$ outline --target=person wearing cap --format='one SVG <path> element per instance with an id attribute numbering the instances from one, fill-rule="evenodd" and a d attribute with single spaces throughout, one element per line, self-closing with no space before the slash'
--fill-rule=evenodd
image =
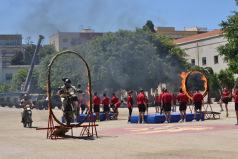
<path id="1" fill-rule="evenodd" d="M 138 123 L 143 123 L 145 122 L 144 117 L 146 109 L 146 101 L 144 91 L 143 89 L 140 89 L 140 91 L 138 95 L 137 96 L 137 104 L 139 111 L 139 119 Z"/>
<path id="2" fill-rule="evenodd" d="M 194 122 L 196 119 L 196 115 L 198 112 L 199 110 L 200 117 L 200 121 L 202 118 L 202 110 L 201 112 L 202 108 L 203 100 L 203 96 L 199 91 L 197 88 L 196 91 L 193 95 L 193 99 L 194 109 Z"/>
<path id="3" fill-rule="evenodd" d="M 166 122 L 170 123 L 171 115 L 171 110 L 172 102 L 173 98 L 171 93 L 169 93 L 167 89 L 164 89 L 164 92 L 162 96 L 162 100 L 164 112 L 166 118 Z"/>
<path id="4" fill-rule="evenodd" d="M 24 94 L 24 95 L 20 102 L 20 107 L 23 108 L 23 112 L 21 113 L 22 117 L 22 121 L 21 122 L 25 121 L 24 120 L 24 116 L 25 117 L 27 112 L 27 108 L 33 109 L 33 104 L 31 100 L 30 99 L 30 98 L 28 94 Z"/>
<path id="5" fill-rule="evenodd" d="M 61 98 L 62 103 L 63 105 L 62 109 L 63 109 L 64 116 L 67 125 L 70 125 L 71 121 L 73 121 L 74 117 L 74 110 L 78 105 L 78 99 L 76 93 L 76 89 L 75 87 L 71 85 L 71 80 L 68 78 L 63 78 L 62 81 L 64 82 L 64 86 L 60 87 L 58 93 Z"/>

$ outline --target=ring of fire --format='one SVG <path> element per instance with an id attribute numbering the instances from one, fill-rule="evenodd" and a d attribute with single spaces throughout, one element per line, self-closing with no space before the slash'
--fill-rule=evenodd
<path id="1" fill-rule="evenodd" d="M 194 74 L 200 74 L 201 76 L 201 80 L 204 81 L 204 91 L 202 93 L 204 98 L 208 93 L 208 79 L 205 75 L 205 74 L 200 71 L 190 71 L 188 72 L 182 72 L 180 75 L 180 76 L 182 79 L 181 83 L 181 87 L 184 93 L 191 99 L 192 99 L 193 95 L 189 90 L 187 87 L 187 85 L 189 77 L 190 76 Z"/>

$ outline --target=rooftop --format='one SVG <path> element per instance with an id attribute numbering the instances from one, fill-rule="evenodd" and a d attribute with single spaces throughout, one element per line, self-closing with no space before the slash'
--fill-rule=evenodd
<path id="1" fill-rule="evenodd" d="M 200 40 L 207 39 L 213 37 L 221 36 L 223 33 L 223 31 L 219 29 L 218 29 L 204 33 L 194 35 L 183 38 L 178 39 L 174 40 L 175 45 L 176 44 L 180 44 L 187 43 Z"/>

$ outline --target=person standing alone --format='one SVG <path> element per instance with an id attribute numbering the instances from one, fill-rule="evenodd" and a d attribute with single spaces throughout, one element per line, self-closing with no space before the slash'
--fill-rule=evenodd
<path id="1" fill-rule="evenodd" d="M 133 107 L 133 99 L 132 94 L 133 92 L 132 91 L 128 91 L 127 104 L 128 109 L 129 113 L 128 118 L 128 122 L 132 121 L 131 120 L 131 116 Z"/>
<path id="2" fill-rule="evenodd" d="M 137 96 L 137 104 L 139 111 L 139 121 L 137 122 L 141 123 L 144 123 L 145 122 L 144 117 L 146 109 L 145 96 L 144 91 L 145 90 L 141 89 L 139 94 Z"/>

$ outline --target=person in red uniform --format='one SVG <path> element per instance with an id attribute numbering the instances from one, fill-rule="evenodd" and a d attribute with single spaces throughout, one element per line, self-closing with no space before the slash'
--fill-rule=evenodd
<path id="1" fill-rule="evenodd" d="M 115 104 L 119 101 L 118 97 L 116 97 L 115 93 L 112 93 L 111 102 L 110 103 L 112 104 L 110 104 L 113 111 L 114 113 L 115 109 L 114 111 L 115 107 Z"/>
<path id="2" fill-rule="evenodd" d="M 133 99 L 132 94 L 133 92 L 132 91 L 128 91 L 127 103 L 128 111 L 129 109 L 128 122 L 132 121 L 131 120 L 131 116 L 133 107 Z"/>
<path id="3" fill-rule="evenodd" d="M 202 111 L 201 113 L 203 101 L 203 95 L 199 92 L 198 88 L 194 94 L 193 95 L 194 112 L 194 120 L 196 120 L 196 114 L 199 112 L 197 112 L 199 109 L 200 119 L 202 119 Z"/>
<path id="4" fill-rule="evenodd" d="M 119 100 L 115 103 L 114 115 L 114 119 L 117 120 L 118 118 L 119 113 L 118 108 L 122 105 L 120 104 L 124 102 Z"/>
<path id="5" fill-rule="evenodd" d="M 224 89 L 221 96 L 221 104 L 220 102 L 221 106 L 222 109 L 222 103 L 226 104 L 225 105 L 226 111 L 226 116 L 227 118 L 229 114 L 228 113 L 228 106 L 227 108 L 230 96 L 230 93 L 228 89 L 226 88 L 224 88 Z"/>
<path id="6" fill-rule="evenodd" d="M 235 90 L 235 91 L 233 95 L 234 100 L 235 104 L 235 108 L 237 121 L 236 125 L 238 125 L 238 90 Z"/>
<path id="7" fill-rule="evenodd" d="M 145 100 L 146 100 L 145 97 L 144 91 L 142 88 L 137 96 L 137 104 L 139 111 L 139 121 L 137 122 L 142 123 L 144 123 L 144 115 L 146 110 L 146 106 L 145 103 L 146 105 Z"/>
<path id="8" fill-rule="evenodd" d="M 185 93 L 184 93 L 182 89 L 180 89 L 180 93 L 177 95 L 177 99 L 179 103 L 179 108 L 181 119 L 180 121 L 182 122 L 186 121 L 186 114 L 187 104 L 189 100 Z"/>
<path id="9" fill-rule="evenodd" d="M 159 113 L 160 111 L 161 102 L 160 97 L 157 91 L 155 94 L 154 101 L 155 109 L 156 113 Z"/>
<path id="10" fill-rule="evenodd" d="M 160 102 L 160 114 L 162 114 L 164 110 L 163 111 L 163 106 L 162 97 L 164 93 L 165 88 L 162 88 L 162 91 L 159 96 Z"/>
<path id="11" fill-rule="evenodd" d="M 99 117 L 100 107 L 100 102 L 101 104 L 100 100 L 101 101 L 99 97 L 97 96 L 97 92 L 95 92 L 94 95 L 93 100 L 93 104 L 94 112 L 96 115 L 96 120 L 99 121 Z"/>
<path id="12" fill-rule="evenodd" d="M 110 110 L 109 103 L 110 105 L 110 100 L 107 96 L 105 92 L 103 95 L 102 103 L 104 112 L 106 116 L 106 120 L 109 120 L 109 114 Z"/>
<path id="13" fill-rule="evenodd" d="M 167 89 L 164 89 L 164 94 L 162 96 L 163 109 L 165 114 L 166 119 L 166 123 L 167 121 L 169 124 L 171 117 L 171 109 L 173 97 L 171 93 L 169 93 Z"/>

